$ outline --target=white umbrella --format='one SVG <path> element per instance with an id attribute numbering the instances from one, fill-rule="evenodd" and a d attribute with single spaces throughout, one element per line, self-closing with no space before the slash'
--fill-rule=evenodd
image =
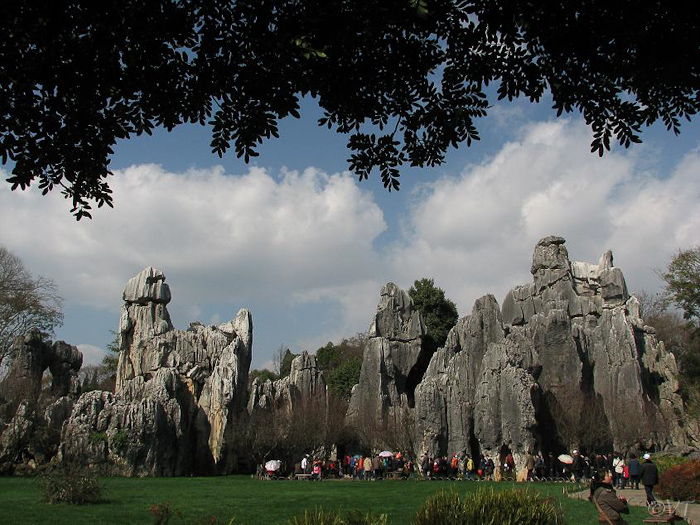
<path id="1" fill-rule="evenodd" d="M 380 458 L 381 457 L 393 457 L 394 454 L 392 452 L 388 451 L 383 451 L 379 453 Z"/>
<path id="2" fill-rule="evenodd" d="M 281 464 L 281 460 L 271 460 L 267 462 L 266 461 L 265 468 L 267 471 L 276 471 L 280 468 Z"/>
<path id="3" fill-rule="evenodd" d="M 573 464 L 574 460 L 573 457 L 567 454 L 562 454 L 558 456 L 558 460 L 562 463 L 567 464 Z"/>

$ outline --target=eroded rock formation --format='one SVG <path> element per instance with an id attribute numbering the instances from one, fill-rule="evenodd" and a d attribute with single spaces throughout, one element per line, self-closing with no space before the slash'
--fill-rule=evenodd
<path id="1" fill-rule="evenodd" d="M 83 355 L 77 348 L 62 341 L 46 341 L 39 330 L 33 329 L 26 334 L 15 339 L 13 345 L 10 365 L 0 387 L 0 473 L 4 474 L 33 469 L 39 464 L 49 460 L 56 453 L 57 436 L 77 397 L 79 386 L 78 372 L 82 365 Z M 42 390 L 42 379 L 47 369 L 51 375 L 51 384 L 48 390 Z"/>
<path id="2" fill-rule="evenodd" d="M 364 351 L 359 384 L 353 389 L 348 412 L 348 419 L 351 425 L 356 425 L 360 422 L 370 420 L 380 429 L 396 421 L 404 411 L 413 407 L 415 388 L 427 367 L 430 357 L 429 351 L 424 348 L 423 341 L 426 331 L 422 317 L 418 311 L 414 309 L 410 296 L 393 283 L 388 283 L 382 288 L 380 302 L 369 330 L 369 340 Z"/>
<path id="3" fill-rule="evenodd" d="M 533 251 L 532 283 L 514 288 L 506 295 L 502 310 L 491 294 L 476 301 L 471 315 L 460 319 L 449 335 L 446 344 L 432 355 L 426 368 L 418 364 L 427 357 L 420 343 L 424 330 L 420 315 L 412 309 L 407 295 L 392 284 L 385 286 L 366 350 L 359 384 L 354 388 L 348 418 L 353 423 L 362 412 L 384 419 L 397 405 L 411 410 L 416 436 L 416 453 L 448 454 L 461 451 L 502 456 L 508 451 L 520 456 L 528 450 L 563 450 L 581 446 L 623 450 L 635 446 L 660 449 L 692 443 L 679 415 L 685 411 L 679 392 L 675 359 L 655 338 L 654 331 L 640 319 L 638 299 L 629 296 L 621 269 L 614 267 L 611 251 L 604 254 L 598 264 L 571 262 L 561 237 L 544 237 Z"/>
<path id="4" fill-rule="evenodd" d="M 124 290 L 119 332 L 120 350 L 115 393 L 91 392 L 81 396 L 64 428 L 60 453 L 65 460 L 78 459 L 94 463 L 111 463 L 120 465 L 123 473 L 130 475 L 168 475 L 226 473 L 234 470 L 236 461 L 233 433 L 238 420 L 247 405 L 247 381 L 252 349 L 252 318 L 247 310 L 242 309 L 232 321 L 216 326 L 205 326 L 194 322 L 187 331 L 174 329 L 167 310 L 171 295 L 162 271 L 149 267 L 130 280 Z"/>
<path id="5" fill-rule="evenodd" d="M 255 379 L 251 386 L 248 405 L 248 413 L 252 415 L 255 411 L 268 410 L 288 414 L 292 414 L 297 407 L 303 408 L 311 401 L 325 408 L 327 395 L 326 384 L 323 372 L 319 370 L 314 356 L 305 351 L 292 360 L 289 375 L 276 381 Z"/>
<path id="6" fill-rule="evenodd" d="M 622 271 L 614 266 L 611 252 L 604 253 L 598 264 L 570 262 L 563 238 L 547 236 L 535 246 L 531 270 L 533 282 L 510 290 L 501 307 L 491 294 L 477 300 L 470 315 L 459 320 L 448 336 L 444 347 L 433 351 L 425 341 L 426 327 L 408 295 L 391 282 L 385 285 L 368 334 L 359 381 L 353 389 L 345 421 L 375 445 L 392 432 L 395 445 L 442 455 L 465 451 L 503 457 L 507 451 L 521 457 L 527 449 L 549 451 L 575 448 L 626 449 L 637 446 L 659 449 L 697 444 L 684 421 L 675 361 L 640 317 L 638 299 L 629 296 Z M 241 309 L 232 321 L 213 327 L 194 322 L 187 331 L 174 329 L 166 307 L 172 296 L 161 271 L 148 267 L 126 283 L 119 333 L 120 351 L 115 392 L 92 391 L 75 400 L 78 391 L 77 372 L 83 359 L 78 350 L 62 342 L 46 343 L 34 331 L 19 340 L 9 376 L 38 394 L 45 369 L 52 373 L 51 402 L 43 406 L 40 417 L 45 427 L 61 434 L 60 459 L 115 466 L 126 475 L 171 475 L 228 473 L 235 470 L 240 439 L 265 442 L 257 460 L 265 457 L 265 451 L 286 452 L 292 460 L 307 450 L 329 450 L 342 439 L 335 400 L 328 396 L 325 379 L 313 356 L 305 352 L 293 360 L 289 376 L 275 382 L 254 380 L 248 392 L 247 383 L 252 347 L 252 320 L 249 312 Z M 31 439 L 36 412 L 28 402 L 20 402 L 0 426 L 0 469 L 14 462 L 21 444 Z M 278 445 L 293 434 L 295 443 Z M 245 432 L 237 433 L 240 422 L 246 422 Z"/>
<path id="7" fill-rule="evenodd" d="M 563 238 L 548 237 L 538 242 L 533 257 L 533 284 L 517 288 L 507 295 L 503 309 L 503 321 L 512 336 L 533 342 L 532 364 L 542 370 L 537 380 L 543 392 L 541 412 L 543 422 L 551 417 L 557 422 L 558 438 L 575 444 L 578 436 L 597 421 L 598 436 L 586 436 L 622 450 L 636 443 L 648 448 L 687 445 L 688 438 L 676 414 L 683 413 L 683 404 L 679 394 L 675 359 L 655 338 L 653 330 L 640 319 L 638 299 L 629 296 L 622 271 L 613 266 L 612 252 L 605 253 L 598 264 L 569 262 Z"/>

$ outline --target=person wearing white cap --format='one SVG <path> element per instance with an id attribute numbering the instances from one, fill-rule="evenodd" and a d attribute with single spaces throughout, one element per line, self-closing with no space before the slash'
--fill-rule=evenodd
<path id="1" fill-rule="evenodd" d="M 646 492 L 647 504 L 648 505 L 656 501 L 653 491 L 653 487 L 658 483 L 658 470 L 655 464 L 651 461 L 651 457 L 649 453 L 645 453 L 643 456 L 644 461 L 641 466 L 641 481 L 644 486 Z"/>

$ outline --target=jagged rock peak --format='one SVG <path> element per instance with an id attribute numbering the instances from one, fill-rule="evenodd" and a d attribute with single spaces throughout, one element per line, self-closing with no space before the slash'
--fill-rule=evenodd
<path id="1" fill-rule="evenodd" d="M 401 289 L 394 283 L 390 282 L 383 286 L 380 293 L 381 297 L 376 313 L 369 330 L 369 337 L 383 337 L 389 340 L 402 341 L 410 341 L 423 337 L 427 332 L 421 315 L 413 307 L 413 302 L 408 293 Z"/>
<path id="2" fill-rule="evenodd" d="M 128 303 L 135 303 L 144 305 L 149 303 L 168 304 L 171 299 L 171 295 L 169 287 L 165 282 L 165 276 L 161 270 L 149 266 L 145 268 L 137 275 L 129 280 L 126 285 L 123 292 L 123 300 Z"/>
<path id="3" fill-rule="evenodd" d="M 566 239 L 556 236 L 548 236 L 540 240 L 535 247 L 531 269 L 533 275 L 542 270 L 546 269 L 569 270 L 569 264 L 568 253 L 564 245 Z"/>
<path id="4" fill-rule="evenodd" d="M 81 398 L 63 428 L 61 454 L 66 461 L 77 457 L 95 464 L 115 461 L 123 467 L 123 472 L 130 475 L 180 475 L 196 473 L 231 473 L 236 467 L 236 448 L 234 434 L 247 405 L 247 380 L 252 352 L 253 326 L 251 312 L 242 308 L 232 320 L 217 326 L 205 326 L 195 321 L 187 331 L 174 329 L 166 307 L 170 299 L 170 291 L 160 270 L 148 266 L 128 282 L 123 293 L 124 302 L 119 325 L 120 352 L 114 396 L 103 394 L 101 403 L 95 404 L 96 398 Z M 105 446 L 85 449 L 84 444 L 94 432 L 126 436 L 128 443 L 123 450 L 109 438 Z"/>

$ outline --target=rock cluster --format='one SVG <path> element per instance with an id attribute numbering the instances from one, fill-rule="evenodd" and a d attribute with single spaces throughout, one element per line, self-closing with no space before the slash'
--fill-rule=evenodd
<path id="1" fill-rule="evenodd" d="M 46 341 L 39 330 L 33 329 L 26 334 L 15 338 L 12 349 L 12 359 L 8 370 L 0 386 L 2 413 L 10 412 L 5 422 L 0 414 L 0 473 L 11 473 L 28 467 L 31 471 L 37 464 L 49 460 L 55 452 L 55 445 L 51 441 L 51 434 L 59 432 L 75 401 L 79 388 L 78 372 L 82 366 L 83 356 L 77 348 L 62 341 Z M 42 379 L 47 369 L 51 375 L 51 385 L 48 392 L 42 392 Z"/>
<path id="2" fill-rule="evenodd" d="M 419 364 L 426 357 L 420 343 L 424 330 L 420 316 L 412 309 L 409 297 L 392 283 L 385 286 L 366 350 L 359 384 L 354 388 L 348 418 L 352 423 L 366 413 L 376 418 L 386 418 L 396 406 L 405 406 L 411 411 L 415 428 L 415 453 L 445 454 L 462 451 L 502 456 L 509 452 L 522 456 L 528 450 L 563 450 L 582 446 L 623 449 L 634 446 L 661 448 L 687 445 L 692 441 L 678 416 L 684 410 L 679 391 L 675 361 L 640 318 L 638 299 L 629 296 L 621 269 L 614 267 L 611 251 L 604 254 L 598 264 L 570 262 L 563 238 L 547 236 L 538 243 L 533 254 L 532 283 L 514 288 L 506 295 L 502 310 L 491 294 L 476 301 L 471 315 L 460 319 L 448 336 L 446 344 L 430 357 L 427 367 Z"/>
<path id="3" fill-rule="evenodd" d="M 31 329 L 27 334 L 16 338 L 11 352 L 12 358 L 6 377 L 23 384 L 36 396 L 41 390 L 42 377 L 45 371 L 49 370 L 52 379 L 51 388 L 51 394 L 56 397 L 64 396 L 77 393 L 79 385 L 77 374 L 82 365 L 83 358 L 82 354 L 77 348 L 62 341 L 45 341 L 39 329 Z"/>
<path id="4" fill-rule="evenodd" d="M 216 326 L 205 326 L 194 322 L 187 331 L 173 329 L 167 309 L 171 294 L 162 271 L 149 267 L 130 280 L 124 290 L 119 332 L 120 350 L 115 393 L 89 392 L 80 397 L 63 429 L 60 453 L 64 460 L 78 459 L 96 464 L 109 462 L 121 466 L 121 471 L 128 475 L 171 475 L 225 473 L 235 470 L 236 462 L 232 437 L 239 417 L 245 410 L 247 399 L 247 381 L 252 349 L 252 319 L 249 311 L 241 309 L 232 321 Z"/>
<path id="5" fill-rule="evenodd" d="M 248 412 L 251 416 L 254 412 L 266 410 L 288 414 L 292 414 L 297 406 L 306 404 L 311 401 L 325 407 L 327 395 L 326 384 L 323 373 L 318 367 L 314 356 L 305 351 L 292 360 L 289 375 L 275 381 L 268 380 L 262 381 L 258 378 L 254 379 L 251 386 L 248 404 Z"/>

